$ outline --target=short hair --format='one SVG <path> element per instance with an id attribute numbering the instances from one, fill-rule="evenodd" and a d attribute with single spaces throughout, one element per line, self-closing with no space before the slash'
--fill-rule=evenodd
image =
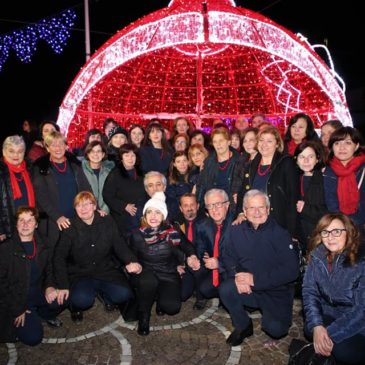
<path id="1" fill-rule="evenodd" d="M 198 150 L 202 153 L 204 154 L 205 159 L 207 158 L 209 154 L 208 150 L 203 146 L 205 145 L 196 144 L 194 144 L 190 146 L 188 150 L 188 156 L 190 164 L 191 165 L 193 164 L 192 161 L 191 155 L 194 150 Z"/>
<path id="2" fill-rule="evenodd" d="M 346 139 L 346 137 L 350 137 L 353 143 L 358 144 L 359 144 L 360 148 L 358 148 L 356 152 L 355 150 L 354 156 L 356 156 L 361 155 L 364 151 L 364 144 L 363 139 L 359 131 L 355 128 L 347 126 L 348 127 L 342 127 L 334 131 L 331 135 L 328 145 L 328 147 L 330 151 L 329 158 L 330 160 L 334 157 L 333 148 L 334 143 L 341 141 Z"/>
<path id="3" fill-rule="evenodd" d="M 243 200 L 243 206 L 245 209 L 248 199 L 253 198 L 257 196 L 260 196 L 265 198 L 265 203 L 267 208 L 270 209 L 270 201 L 268 195 L 262 191 L 257 189 L 251 189 L 245 193 Z"/>
<path id="4" fill-rule="evenodd" d="M 228 141 L 230 141 L 231 140 L 231 136 L 228 128 L 220 127 L 216 128 L 211 132 L 211 138 L 212 142 L 214 138 L 216 135 L 221 135 Z"/>
<path id="5" fill-rule="evenodd" d="M 162 182 L 165 187 L 166 187 L 167 183 L 166 176 L 163 174 L 157 171 L 150 171 L 145 175 L 144 180 L 144 186 L 146 189 L 147 185 L 147 181 L 150 177 L 157 176 L 161 177 Z"/>
<path id="6" fill-rule="evenodd" d="M 204 196 L 204 203 L 211 195 L 220 194 L 222 196 L 225 201 L 229 201 L 229 199 L 228 195 L 226 191 L 222 189 L 221 189 L 214 188 L 207 191 Z"/>
<path id="7" fill-rule="evenodd" d="M 58 139 L 63 141 L 66 146 L 67 144 L 67 143 L 66 139 L 62 133 L 57 131 L 54 131 L 52 132 L 46 136 L 44 142 L 47 147 L 49 147 L 52 143 L 53 141 Z"/>
<path id="8" fill-rule="evenodd" d="M 196 202 L 197 203 L 198 203 L 196 194 L 192 193 L 184 193 L 179 199 L 179 205 L 181 205 L 181 202 L 183 198 L 194 198 Z"/>
<path id="9" fill-rule="evenodd" d="M 272 126 L 267 126 L 266 128 L 258 132 L 257 138 L 258 142 L 260 138 L 263 134 L 272 134 L 275 138 L 278 145 L 277 150 L 277 151 L 282 152 L 283 152 L 284 148 L 284 143 L 282 139 L 279 131 L 276 127 Z"/>
<path id="10" fill-rule="evenodd" d="M 324 163 L 325 159 L 325 154 L 323 146 L 319 141 L 304 141 L 297 146 L 295 150 L 293 158 L 297 161 L 299 154 L 300 154 L 307 148 L 312 148 L 314 151 L 316 155 L 318 161 L 314 167 L 314 169 L 319 169 L 321 168 L 326 164 Z"/>
<path id="11" fill-rule="evenodd" d="M 309 243 L 308 259 L 310 260 L 310 252 L 312 251 L 322 243 L 321 231 L 325 229 L 330 225 L 332 221 L 336 219 L 340 220 L 343 224 L 345 228 L 347 233 L 345 246 L 344 245 L 345 260 L 351 264 L 349 265 L 354 265 L 357 257 L 358 249 L 360 245 L 360 233 L 358 228 L 350 218 L 344 214 L 340 213 L 330 213 L 323 216 L 319 221 L 313 232 L 311 237 Z M 330 263 L 332 261 L 332 255 L 328 251 L 327 257 Z"/>
<path id="12" fill-rule="evenodd" d="M 89 159 L 88 155 L 95 146 L 100 146 L 104 155 L 103 159 L 104 161 L 107 157 L 106 153 L 107 153 L 106 149 L 104 145 L 101 141 L 94 140 L 86 145 L 84 153 L 85 157 L 85 159 L 89 161 Z"/>
<path id="13" fill-rule="evenodd" d="M 73 204 L 74 208 L 81 202 L 84 201 L 89 200 L 93 203 L 91 204 L 97 205 L 97 202 L 95 197 L 92 192 L 86 191 L 81 191 L 75 196 Z"/>
<path id="14" fill-rule="evenodd" d="M 110 118 L 106 118 L 103 123 L 103 129 L 105 132 L 105 128 L 108 126 L 106 125 L 113 124 L 115 126 L 119 126 L 118 122 L 113 119 L 114 118 L 108 117 Z"/>
<path id="15" fill-rule="evenodd" d="M 17 223 L 21 214 L 28 213 L 30 213 L 35 219 L 38 224 L 39 222 L 39 212 L 37 208 L 23 205 L 17 208 L 15 216 L 16 220 Z"/>
<path id="16" fill-rule="evenodd" d="M 325 122 L 321 125 L 321 130 L 324 126 L 328 126 L 327 125 L 332 127 L 336 130 L 342 127 L 343 127 L 343 125 L 341 121 L 336 119 L 332 120 L 329 120 Z"/>
<path id="17" fill-rule="evenodd" d="M 9 136 L 6 138 L 5 139 L 2 145 L 2 149 L 3 151 L 7 149 L 9 147 L 13 145 L 19 146 L 19 145 L 23 147 L 25 152 L 26 146 L 25 142 L 22 136 L 18 135 L 12 135 L 14 136 Z"/>

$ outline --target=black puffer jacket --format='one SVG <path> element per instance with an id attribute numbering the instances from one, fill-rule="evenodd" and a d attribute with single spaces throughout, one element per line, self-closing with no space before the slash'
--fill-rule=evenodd
<path id="1" fill-rule="evenodd" d="M 0 219 L 0 235 L 6 234 L 7 238 L 11 237 L 14 231 L 15 227 L 15 212 L 14 199 L 10 180 L 10 176 L 8 168 L 1 158 L 0 163 Z M 31 174 L 31 167 L 27 162 L 27 169 Z"/>

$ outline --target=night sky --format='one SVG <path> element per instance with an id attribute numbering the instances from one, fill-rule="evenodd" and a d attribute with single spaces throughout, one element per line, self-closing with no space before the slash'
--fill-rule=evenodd
<path id="1" fill-rule="evenodd" d="M 83 1 L 69 0 L 23 1 L 1 1 L 0 6 L 0 36 L 31 23 L 36 22 L 43 18 L 55 15 L 68 8 L 74 7 L 78 17 L 67 46 L 61 55 L 56 55 L 47 44 L 39 43 L 31 64 L 23 64 L 12 52 L 0 74 L 1 139 L 7 135 L 19 131 L 23 119 L 30 119 L 39 122 L 47 119 L 56 120 L 59 106 L 65 94 L 76 75 L 85 62 L 85 55 Z M 322 43 L 326 39 L 338 73 L 342 76 L 347 85 L 347 97 L 355 124 L 359 126 L 360 117 L 356 118 L 359 106 L 354 97 L 359 89 L 365 86 L 364 62 L 360 55 L 360 48 L 363 43 L 363 15 L 361 1 L 347 1 L 342 3 L 343 7 L 331 7 L 335 2 L 324 0 L 310 0 L 306 1 L 288 0 L 236 0 L 236 4 L 261 13 L 295 33 L 299 32 L 305 35 L 311 44 Z M 151 12 L 162 8 L 168 5 L 169 0 L 90 0 L 91 49 L 93 53 L 113 35 L 129 23 Z"/>

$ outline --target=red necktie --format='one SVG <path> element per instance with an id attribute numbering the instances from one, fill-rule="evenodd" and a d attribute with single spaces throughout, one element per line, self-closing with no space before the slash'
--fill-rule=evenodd
<path id="1" fill-rule="evenodd" d="M 190 242 L 194 241 L 193 240 L 193 222 L 191 221 L 188 222 L 188 226 L 187 237 Z"/>
<path id="2" fill-rule="evenodd" d="M 221 231 L 222 225 L 217 225 L 217 231 L 215 235 L 213 252 L 213 256 L 214 258 L 218 258 L 219 254 L 219 242 L 221 234 Z M 213 269 L 212 278 L 213 276 L 213 286 L 217 287 L 219 284 L 219 269 Z"/>

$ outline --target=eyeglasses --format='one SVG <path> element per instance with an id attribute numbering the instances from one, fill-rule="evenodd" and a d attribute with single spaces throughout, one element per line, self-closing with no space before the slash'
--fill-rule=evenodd
<path id="1" fill-rule="evenodd" d="M 256 210 L 260 212 L 261 213 L 265 212 L 267 209 L 267 207 L 265 206 L 260 206 L 258 207 L 245 207 L 245 211 L 246 210 L 249 212 L 255 212 Z"/>
<path id="2" fill-rule="evenodd" d="M 205 207 L 207 210 L 211 210 L 215 208 L 219 208 L 224 207 L 222 206 L 228 202 L 229 201 L 224 201 L 222 202 L 218 202 L 210 204 L 205 205 Z"/>
<path id="3" fill-rule="evenodd" d="M 330 233 L 333 237 L 337 237 L 341 236 L 342 232 L 346 231 L 346 229 L 334 229 L 330 231 L 328 230 L 322 230 L 320 233 L 320 234 L 322 238 L 326 238 L 329 237 Z"/>

